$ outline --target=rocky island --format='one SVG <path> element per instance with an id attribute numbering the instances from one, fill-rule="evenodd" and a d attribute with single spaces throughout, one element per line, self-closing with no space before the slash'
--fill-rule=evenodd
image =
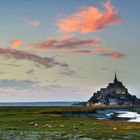
<path id="1" fill-rule="evenodd" d="M 106 88 L 102 88 L 98 91 L 94 93 L 92 97 L 90 98 L 86 104 L 86 106 L 131 106 L 140 105 L 140 99 L 135 96 L 136 95 L 131 95 L 128 91 L 128 90 L 123 84 L 123 83 L 117 80 L 117 76 L 115 72 L 115 76 L 114 81 L 113 83 L 109 83 L 107 87 Z"/>

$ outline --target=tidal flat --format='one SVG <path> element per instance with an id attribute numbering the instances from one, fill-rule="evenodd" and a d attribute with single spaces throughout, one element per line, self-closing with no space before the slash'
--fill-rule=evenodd
<path id="1" fill-rule="evenodd" d="M 0 107 L 0 140 L 56 140 L 140 140 L 140 123 L 134 122 L 129 122 L 121 120 L 97 120 L 99 119 L 83 116 L 69 116 L 64 114 L 71 113 L 93 113 L 98 109 L 104 109 L 101 107 Z"/>

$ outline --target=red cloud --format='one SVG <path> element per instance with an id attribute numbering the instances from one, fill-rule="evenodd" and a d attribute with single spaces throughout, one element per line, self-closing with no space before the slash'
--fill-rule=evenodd
<path id="1" fill-rule="evenodd" d="M 113 51 L 113 52 L 101 54 L 108 57 L 117 58 L 122 58 L 126 56 L 122 53 L 117 51 Z"/>
<path id="2" fill-rule="evenodd" d="M 79 31 L 84 33 L 86 32 L 90 32 L 104 28 L 109 25 L 112 24 L 117 24 L 122 22 L 122 20 L 120 16 L 118 15 L 118 11 L 112 6 L 110 1 L 109 0 L 104 3 L 103 4 L 103 5 L 106 10 L 105 12 L 103 11 L 102 11 L 96 7 L 92 7 L 90 6 L 84 7 L 79 11 L 73 14 L 69 17 L 68 18 L 60 19 L 57 24 L 59 28 L 61 31 L 72 32 Z"/>
<path id="3" fill-rule="evenodd" d="M 23 45 L 23 41 L 18 39 L 14 40 L 13 40 L 9 43 L 11 43 L 12 48 L 17 48 Z"/>

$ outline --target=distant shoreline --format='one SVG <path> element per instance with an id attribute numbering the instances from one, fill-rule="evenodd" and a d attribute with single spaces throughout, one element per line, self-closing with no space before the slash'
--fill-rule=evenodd
<path id="1" fill-rule="evenodd" d="M 84 103 L 85 103 L 87 102 L 77 101 L 50 101 L 46 102 L 0 102 L 0 105 L 1 107 L 6 106 L 10 106 L 8 107 L 12 106 L 16 106 L 14 107 L 19 106 L 24 106 L 22 107 L 27 106 L 31 106 L 29 107 L 36 106 L 59 106 L 57 107 L 62 106 L 83 106 L 84 108 Z M 137 108 L 137 107 L 139 108 L 140 106 L 135 105 L 133 106 L 99 106 L 99 108 L 103 109 L 106 108 L 135 108 L 133 107 Z M 91 108 L 94 107 L 92 108 L 96 107 L 95 108 L 97 107 L 98 108 L 98 106 L 91 106 Z"/>
<path id="2" fill-rule="evenodd" d="M 72 105 L 81 103 L 83 102 L 75 101 L 51 101 L 53 102 L 49 101 L 47 102 L 0 102 L 0 106 L 74 106 Z"/>

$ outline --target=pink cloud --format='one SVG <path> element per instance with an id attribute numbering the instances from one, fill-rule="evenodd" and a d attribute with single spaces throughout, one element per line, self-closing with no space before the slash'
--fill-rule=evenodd
<path id="1" fill-rule="evenodd" d="M 75 53 L 83 55 L 101 55 L 110 57 L 115 58 L 123 58 L 125 55 L 123 53 L 116 51 L 115 51 L 111 48 L 107 48 L 101 47 L 102 41 L 99 37 L 97 37 L 90 39 L 80 39 L 67 35 L 69 36 L 65 36 L 57 38 L 52 38 L 45 40 L 47 41 L 41 41 L 43 42 L 29 44 L 29 46 L 27 46 L 31 49 L 34 49 L 40 52 L 42 51 L 46 51 L 46 52 L 51 50 L 56 51 L 64 52 Z"/>
<path id="2" fill-rule="evenodd" d="M 108 52 L 109 52 L 113 49 L 109 48 L 95 47 L 97 48 L 95 48 L 91 50 L 83 50 L 73 51 L 76 53 L 85 54 L 89 54 L 94 55 L 103 53 Z"/>
<path id="3" fill-rule="evenodd" d="M 85 55 L 90 54 L 91 55 L 95 55 L 100 54 L 100 55 L 112 58 L 121 59 L 119 58 L 124 58 L 125 57 L 125 53 L 124 55 L 123 53 L 118 51 L 114 51 L 110 48 L 107 48 L 97 47 L 91 50 L 80 50 L 74 51 L 72 52 L 77 53 Z"/>
<path id="4" fill-rule="evenodd" d="M 87 47 L 91 46 L 94 47 L 94 46 L 102 44 L 102 43 L 101 39 L 97 38 L 97 37 L 90 39 L 80 39 L 70 36 L 63 36 L 65 37 L 55 38 L 47 39 L 47 40 L 42 42 L 30 44 L 29 46 L 30 48 L 34 48 L 40 51 L 47 51 L 49 50 L 62 51 L 62 50 L 69 51 L 81 48 L 86 46 Z"/>
<path id="5" fill-rule="evenodd" d="M 16 40 L 12 40 L 11 43 L 10 41 L 12 48 L 17 48 L 23 45 L 23 41 L 18 39 L 14 39 Z"/>
<path id="6" fill-rule="evenodd" d="M 54 58 L 47 57 L 43 57 L 30 53 L 22 51 L 10 49 L 0 48 L 0 55 L 5 57 L 7 59 L 13 58 L 17 60 L 26 60 L 31 61 L 37 64 L 39 64 L 47 68 L 50 68 L 55 66 L 59 66 L 64 68 L 67 67 L 68 69 L 69 65 L 68 64 L 61 62 L 59 62 L 53 59 Z"/>
<path id="7" fill-rule="evenodd" d="M 26 20 L 25 22 L 29 25 L 34 26 L 32 27 L 37 27 L 42 23 L 38 20 Z"/>
<path id="8" fill-rule="evenodd" d="M 112 51 L 114 52 L 106 53 L 102 54 L 102 55 L 113 58 L 124 58 L 125 56 L 122 52 L 116 51 Z"/>
<path id="9" fill-rule="evenodd" d="M 106 10 L 107 11 L 102 11 L 96 7 L 89 6 L 81 8 L 81 10 L 77 12 L 66 18 L 59 19 L 57 24 L 58 26 L 61 31 L 69 32 L 73 32 L 78 31 L 83 33 L 90 32 L 94 31 L 99 30 L 108 26 L 109 25 L 117 24 L 122 22 L 122 20 L 120 16 L 118 15 L 118 11 L 114 8 L 109 0 L 107 0 L 104 4 L 103 2 L 103 6 Z"/>

